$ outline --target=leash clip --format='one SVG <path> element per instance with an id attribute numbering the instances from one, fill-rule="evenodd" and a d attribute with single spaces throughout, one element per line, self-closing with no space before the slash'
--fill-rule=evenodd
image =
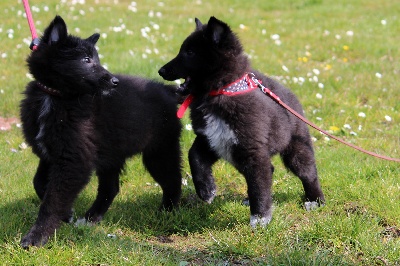
<path id="1" fill-rule="evenodd" d="M 249 74 L 248 72 L 248 74 L 253 82 L 265 93 L 265 85 L 264 87 L 256 77 L 255 74 L 250 72 Z"/>
<path id="2" fill-rule="evenodd" d="M 29 47 L 31 50 L 36 50 L 40 42 L 39 38 L 34 38 L 31 43 Z"/>

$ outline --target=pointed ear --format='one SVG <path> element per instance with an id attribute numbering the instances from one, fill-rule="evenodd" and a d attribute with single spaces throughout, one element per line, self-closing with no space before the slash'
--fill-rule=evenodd
<path id="1" fill-rule="evenodd" d="M 43 36 L 42 41 L 48 44 L 49 45 L 53 45 L 64 41 L 67 37 L 67 27 L 64 21 L 60 16 L 56 16 L 45 31 Z"/>
<path id="2" fill-rule="evenodd" d="M 86 40 L 94 45 L 96 44 L 100 36 L 100 34 L 98 33 L 96 33 L 94 34 L 86 39 Z"/>
<path id="3" fill-rule="evenodd" d="M 197 18 L 195 18 L 196 27 L 196 31 L 197 31 L 202 29 L 203 25 L 199 19 Z"/>
<path id="4" fill-rule="evenodd" d="M 207 37 L 211 39 L 215 44 L 219 44 L 227 35 L 227 34 L 231 32 L 231 31 L 228 25 L 214 17 L 210 17 L 209 21 L 208 21 L 206 33 Z"/>

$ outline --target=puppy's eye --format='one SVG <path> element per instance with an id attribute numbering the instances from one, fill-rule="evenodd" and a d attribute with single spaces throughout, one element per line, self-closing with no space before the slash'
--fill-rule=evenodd
<path id="1" fill-rule="evenodd" d="M 81 60 L 85 63 L 91 63 L 91 61 L 90 57 L 86 57 Z"/>

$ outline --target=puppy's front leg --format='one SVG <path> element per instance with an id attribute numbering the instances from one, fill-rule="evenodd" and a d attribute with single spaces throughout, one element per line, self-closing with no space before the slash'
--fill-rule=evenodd
<path id="1" fill-rule="evenodd" d="M 87 183 L 89 181 L 90 169 L 84 169 L 84 167 L 72 167 L 80 164 L 72 164 L 65 167 L 62 165 L 53 165 L 48 169 L 49 177 L 46 190 L 44 194 L 37 219 L 35 223 L 27 234 L 21 239 L 21 246 L 26 249 L 30 246 L 42 246 L 47 242 L 49 238 L 60 225 L 62 220 L 68 220 L 71 215 L 71 209 L 74 201 L 78 194 Z"/>
<path id="2" fill-rule="evenodd" d="M 211 203 L 216 195 L 216 187 L 212 173 L 212 166 L 219 158 L 215 152 L 210 148 L 208 141 L 205 136 L 198 135 L 195 140 L 189 152 L 189 162 L 197 195 L 203 200 L 207 202 L 207 203 Z"/>
<path id="3" fill-rule="evenodd" d="M 272 220 L 272 195 L 271 195 L 273 167 L 268 156 L 265 155 L 265 152 L 260 151 L 250 155 L 245 149 L 235 153 L 235 165 L 238 171 L 244 175 L 248 188 L 248 196 L 251 215 L 250 220 L 250 224 L 253 228 L 259 225 L 263 227 L 267 225 Z"/>

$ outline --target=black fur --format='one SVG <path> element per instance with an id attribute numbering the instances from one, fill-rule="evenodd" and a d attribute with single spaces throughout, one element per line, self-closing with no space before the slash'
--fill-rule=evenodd
<path id="1" fill-rule="evenodd" d="M 38 48 L 27 59 L 29 69 L 36 80 L 28 84 L 25 93 L 25 98 L 21 103 L 21 116 L 24 136 L 34 152 L 40 159 L 39 165 L 33 181 L 37 194 L 42 201 L 37 220 L 27 235 L 22 238 L 21 245 L 25 248 L 44 245 L 61 222 L 70 220 L 73 201 L 88 182 L 92 171 L 96 171 L 99 181 L 97 198 L 84 217 L 89 222 L 99 222 L 109 207 L 119 190 L 119 175 L 128 157 L 142 152 L 144 165 L 163 190 L 162 207 L 168 210 L 177 205 L 181 194 L 180 152 L 179 141 L 181 126 L 175 114 L 177 101 L 171 87 L 142 78 L 120 75 L 113 76 L 100 65 L 98 55 L 94 46 L 100 35 L 95 34 L 87 39 L 81 39 L 67 34 L 67 28 L 62 18 L 57 16 L 45 31 Z"/>
<path id="2" fill-rule="evenodd" d="M 204 25 L 196 18 L 196 29 L 183 43 L 177 56 L 158 71 L 165 80 L 186 79 L 181 91 L 192 94 L 194 98 L 191 108 L 191 117 L 194 130 L 197 136 L 189 152 L 189 160 L 196 191 L 200 198 L 208 202 L 212 201 L 216 194 L 216 187 L 211 167 L 221 157 L 233 164 L 239 172 L 243 174 L 247 182 L 251 216 L 251 226 L 265 225 L 272 219 L 272 201 L 271 192 L 273 168 L 270 157 L 279 153 L 286 167 L 301 179 L 304 188 L 307 205 L 314 207 L 324 202 L 324 196 L 319 183 L 310 134 L 306 125 L 288 112 L 259 90 L 235 96 L 209 96 L 210 91 L 218 89 L 240 78 L 247 72 L 253 72 L 259 80 L 299 113 L 303 113 L 302 108 L 294 94 L 274 80 L 252 69 L 238 38 L 225 23 L 211 16 L 208 24 Z"/>

